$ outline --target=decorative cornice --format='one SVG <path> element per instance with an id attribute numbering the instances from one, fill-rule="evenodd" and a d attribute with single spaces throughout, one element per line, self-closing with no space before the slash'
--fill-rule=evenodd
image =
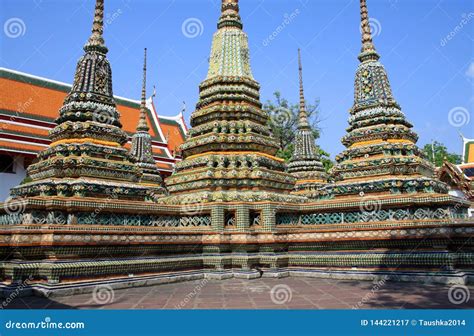
<path id="1" fill-rule="evenodd" d="M 218 29 L 230 27 L 241 29 L 244 28 L 239 14 L 239 7 L 238 0 L 222 0 L 221 11 L 221 16 L 218 23 Z"/>

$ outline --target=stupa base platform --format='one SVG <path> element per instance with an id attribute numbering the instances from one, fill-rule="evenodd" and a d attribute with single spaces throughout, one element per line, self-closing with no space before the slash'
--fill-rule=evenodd
<path id="1" fill-rule="evenodd" d="M 378 282 L 395 281 L 411 282 L 429 284 L 458 285 L 474 284 L 474 270 L 433 272 L 423 271 L 390 271 L 359 269 L 343 269 L 339 270 L 319 268 L 303 268 L 289 267 L 276 269 L 242 270 L 235 269 L 218 271 L 210 270 L 180 271 L 156 274 L 136 276 L 114 277 L 94 280 L 72 281 L 61 283 L 26 283 L 0 284 L 0 298 L 36 296 L 44 297 L 67 296 L 84 294 L 93 292 L 99 289 L 108 291 L 139 287 L 154 286 L 180 282 L 200 280 L 204 283 L 211 280 L 246 279 L 299 277 L 332 279 L 336 280 L 349 280 Z"/>
<path id="2" fill-rule="evenodd" d="M 16 288 L 31 288 L 33 293 L 46 289 L 60 293 L 64 289 L 81 291 L 101 283 L 117 286 L 153 285 L 161 282 L 193 280 L 196 276 L 214 279 L 301 276 L 324 277 L 339 279 L 374 280 L 386 275 L 388 280 L 433 282 L 446 284 L 473 282 L 474 264 L 474 219 L 464 217 L 464 202 L 451 196 L 425 195 L 407 195 L 394 198 L 379 198 L 374 209 L 366 209 L 363 199 L 331 200 L 295 205 L 269 202 L 251 203 L 220 203 L 204 204 L 196 208 L 117 200 L 50 198 L 25 199 L 8 205 L 21 205 L 21 213 L 0 215 L 0 273 L 5 294 Z"/>

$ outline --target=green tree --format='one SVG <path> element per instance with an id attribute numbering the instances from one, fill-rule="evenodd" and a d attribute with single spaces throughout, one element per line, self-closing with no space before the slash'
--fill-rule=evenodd
<path id="1" fill-rule="evenodd" d="M 286 99 L 282 97 L 280 92 L 274 92 L 274 101 L 269 100 L 264 104 L 263 108 L 269 115 L 269 125 L 275 138 L 280 146 L 280 150 L 277 152 L 277 156 L 289 161 L 293 155 L 295 135 L 297 129 L 299 109 L 299 104 L 292 104 Z M 319 124 L 320 120 L 319 115 L 319 100 L 316 100 L 314 104 L 306 104 L 306 108 L 309 120 L 315 139 L 320 138 L 320 131 Z M 326 169 L 329 170 L 333 165 L 333 164 L 328 153 L 324 151 L 318 146 L 322 161 Z"/>
<path id="2" fill-rule="evenodd" d="M 449 153 L 445 145 L 439 142 L 435 141 L 436 142 L 430 143 L 425 145 L 423 149 L 427 159 L 431 162 L 437 167 L 441 167 L 445 160 L 454 164 L 459 164 L 462 162 L 461 155 L 453 153 Z"/>

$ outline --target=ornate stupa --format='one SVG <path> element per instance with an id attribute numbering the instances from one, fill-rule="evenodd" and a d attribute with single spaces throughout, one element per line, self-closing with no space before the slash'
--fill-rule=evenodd
<path id="1" fill-rule="evenodd" d="M 275 157 L 277 146 L 268 127 L 268 116 L 261 108 L 258 85 L 250 71 L 247 36 L 243 31 L 237 0 L 224 0 L 217 31 L 214 36 L 208 76 L 200 87 L 200 98 L 191 120 L 192 129 L 181 149 L 184 157 L 166 183 L 171 194 L 162 198 L 159 176 L 154 169 L 145 114 L 145 68 L 142 94 L 141 113 L 131 152 L 123 147 L 128 137 L 122 130 L 112 94 L 111 73 L 102 36 L 103 0 L 97 0 L 92 35 L 78 64 L 73 88 L 61 108 L 57 126 L 51 133 L 52 144 L 28 170 L 33 181 L 12 190 L 20 199 L 0 206 L 0 275 L 0 295 L 7 297 L 28 279 L 28 293 L 68 295 L 95 290 L 99 284 L 120 288 L 186 280 L 262 277 L 307 276 L 347 279 L 388 279 L 458 283 L 472 280 L 474 222 L 467 218 L 468 200 L 449 195 L 445 184 L 433 177 L 433 169 L 415 145 L 417 138 L 392 95 L 385 70 L 372 43 L 365 0 L 361 0 L 363 46 L 356 78 L 355 101 L 352 109 L 348 134 L 343 140 L 347 148 L 339 157 L 333 172 L 336 182 L 324 184 L 326 177 L 319 161 L 304 102 L 301 60 L 300 65 L 301 103 L 296 148 L 288 173 L 284 161 Z M 364 195 L 374 196 L 375 202 L 364 202 Z"/>
<path id="2" fill-rule="evenodd" d="M 143 76 L 141 96 L 140 115 L 136 133 L 133 135 L 132 140 L 131 155 L 135 163 L 142 172 L 140 182 L 156 188 L 156 193 L 161 194 L 165 192 L 164 188 L 162 187 L 163 181 L 161 177 L 157 166 L 152 154 L 152 141 L 146 117 L 148 110 L 146 106 L 146 64 L 147 50 L 145 47 L 144 54 Z"/>
<path id="3" fill-rule="evenodd" d="M 149 186 L 137 184 L 142 175 L 139 167 L 132 162 L 132 157 L 124 146 L 129 137 L 122 129 L 112 90 L 112 75 L 111 68 L 106 56 L 108 50 L 104 43 L 103 30 L 104 0 L 97 0 L 96 5 L 91 36 L 84 47 L 85 54 L 78 61 L 72 89 L 67 96 L 56 120 L 57 125 L 49 134 L 51 141 L 50 147 L 38 155 L 38 162 L 29 166 L 28 175 L 33 181 L 12 189 L 12 195 L 18 197 L 49 197 L 53 196 L 107 198 L 134 200 L 143 200 L 149 198 Z"/>
<path id="4" fill-rule="evenodd" d="M 287 172 L 285 161 L 275 156 L 278 146 L 271 134 L 268 124 L 268 114 L 262 110 L 259 94 L 260 87 L 253 77 L 250 65 L 248 41 L 247 34 L 242 31 L 243 26 L 239 13 L 238 0 L 223 0 L 221 15 L 218 24 L 218 29 L 213 38 L 209 69 L 207 77 L 200 85 L 200 94 L 196 109 L 191 118 L 191 127 L 186 142 L 180 147 L 184 160 L 176 165 L 174 174 L 165 181 L 172 196 L 165 199 L 166 203 L 229 201 L 241 200 L 254 201 L 290 201 L 300 200 L 299 196 L 289 195 L 295 183 L 295 178 Z"/>
<path id="5" fill-rule="evenodd" d="M 375 48 L 372 38 L 366 0 L 360 0 L 361 15 L 362 49 L 358 57 L 360 61 L 355 78 L 355 87 L 354 104 L 350 111 L 349 126 L 346 133 L 341 142 L 348 148 L 336 157 L 337 164 L 332 168 L 332 174 L 336 182 L 335 188 L 331 188 L 330 193 L 336 196 L 377 194 L 392 193 L 390 194 L 425 192 L 446 193 L 446 186 L 434 178 L 434 167 L 425 158 L 423 153 L 416 145 L 418 138 L 393 96 L 385 68 L 379 61 L 380 57 Z"/>
<path id="6" fill-rule="evenodd" d="M 295 143 L 294 152 L 289 164 L 289 172 L 298 179 L 295 185 L 295 194 L 303 195 L 309 197 L 318 192 L 316 191 L 327 183 L 327 176 L 323 165 L 320 159 L 318 147 L 316 146 L 313 132 L 309 124 L 305 101 L 303 82 L 303 72 L 300 49 L 298 49 L 299 79 L 299 100 L 300 100 L 297 131 L 295 137 Z"/>

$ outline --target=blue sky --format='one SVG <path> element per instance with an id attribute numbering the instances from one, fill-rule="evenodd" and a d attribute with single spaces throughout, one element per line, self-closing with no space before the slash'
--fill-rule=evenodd
<path id="1" fill-rule="evenodd" d="M 461 142 L 458 133 L 458 128 L 468 137 L 474 138 L 474 1 L 468 0 L 368 0 L 377 49 L 388 72 L 395 97 L 420 136 L 420 146 L 434 139 L 445 143 L 451 151 L 461 152 Z M 302 48 L 306 94 L 308 100 L 319 98 L 321 102 L 322 134 L 318 144 L 334 156 L 343 149 L 340 139 L 344 134 L 347 126 L 348 110 L 352 106 L 354 73 L 358 64 L 357 55 L 360 49 L 359 18 L 359 0 L 240 0 L 241 10 L 245 30 L 249 35 L 252 68 L 256 79 L 261 83 L 262 102 L 272 98 L 272 93 L 277 90 L 292 102 L 298 100 L 297 47 Z M 134 99 L 139 99 L 143 48 L 147 46 L 149 56 L 148 91 L 156 84 L 157 95 L 155 102 L 161 115 L 176 115 L 186 100 L 187 111 L 185 116 L 188 120 L 198 97 L 198 85 L 206 76 L 211 42 L 220 10 L 220 0 L 105 0 L 106 21 L 105 38 L 110 51 L 108 55 L 113 67 L 114 94 Z M 68 83 L 72 81 L 76 62 L 82 53 L 82 48 L 90 33 L 94 0 L 0 0 L 0 8 L 2 25 L 0 62 L 2 66 Z M 183 33 L 183 22 L 198 22 L 197 32 Z M 13 19 L 21 19 L 20 32 L 6 29 Z M 272 41 L 266 40 L 281 25 L 285 25 Z M 284 24 L 285 16 L 292 16 L 291 22 Z"/>

